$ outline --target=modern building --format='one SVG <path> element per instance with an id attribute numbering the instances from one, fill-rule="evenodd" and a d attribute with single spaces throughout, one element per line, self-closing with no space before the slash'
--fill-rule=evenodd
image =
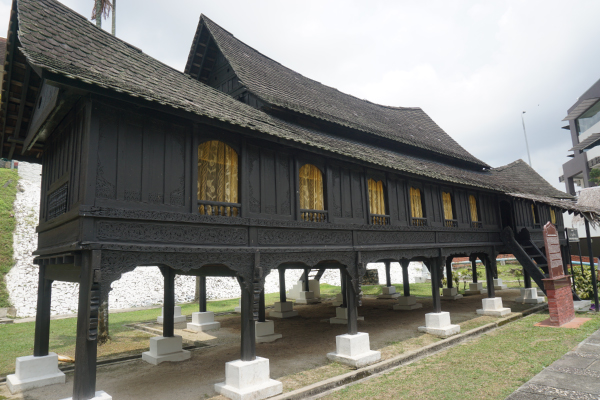
<path id="1" fill-rule="evenodd" d="M 563 175 L 558 179 L 565 183 L 567 192 L 573 195 L 576 195 L 575 185 L 584 188 L 596 185 L 590 183 L 590 173 L 592 169 L 600 169 L 600 79 L 584 93 L 580 97 L 568 111 L 568 115 L 562 120 L 570 123 L 562 128 L 570 130 L 573 147 L 568 151 L 573 151 L 572 155 L 568 156 L 573 158 L 563 165 Z"/>

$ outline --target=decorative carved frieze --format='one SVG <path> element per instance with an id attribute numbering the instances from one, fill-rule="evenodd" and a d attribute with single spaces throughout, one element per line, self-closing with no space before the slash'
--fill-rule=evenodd
<path id="1" fill-rule="evenodd" d="M 248 233 L 246 228 L 222 227 L 193 226 L 187 225 L 171 225 L 140 223 L 135 223 L 112 221 L 102 221 L 97 224 L 97 235 L 98 239 L 113 240 L 136 241 L 153 242 L 195 244 L 204 245 L 208 244 L 221 245 L 246 245 L 248 242 Z"/>
<path id="2" fill-rule="evenodd" d="M 363 231 L 359 231 L 357 235 L 359 244 L 393 244 L 416 243 L 435 243 L 435 232 L 385 232 Z"/>
<path id="3" fill-rule="evenodd" d="M 484 242 L 488 242 L 488 233 L 484 232 L 438 232 L 438 241 L 441 243 L 469 243 Z"/>
<path id="4" fill-rule="evenodd" d="M 352 245 L 352 231 L 321 231 L 306 229 L 299 230 L 297 229 L 268 229 L 260 228 L 258 231 L 258 243 L 262 245 L 348 245 Z"/>

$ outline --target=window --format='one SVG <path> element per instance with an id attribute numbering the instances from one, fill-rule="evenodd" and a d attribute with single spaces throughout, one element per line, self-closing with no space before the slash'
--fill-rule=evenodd
<path id="1" fill-rule="evenodd" d="M 205 215 L 232 216 L 237 217 L 241 206 L 238 202 L 238 155 L 231 147 L 224 143 L 219 141 L 209 141 L 199 145 L 198 150 L 198 204 L 200 214 Z"/>
<path id="2" fill-rule="evenodd" d="M 443 207 L 444 217 L 444 226 L 449 227 L 457 227 L 458 225 L 457 221 L 454 217 L 453 205 L 452 198 L 452 194 L 448 192 L 442 192 Z"/>
<path id="3" fill-rule="evenodd" d="M 480 220 L 479 222 L 478 203 L 476 197 L 473 195 L 469 195 L 470 217 L 471 215 L 471 227 L 474 228 L 480 228 L 482 227 L 482 223 Z"/>
<path id="4" fill-rule="evenodd" d="M 540 227 L 539 222 L 539 217 L 537 207 L 533 204 L 531 204 L 532 216 L 534 229 L 536 227 Z"/>
<path id="5" fill-rule="evenodd" d="M 301 215 L 302 220 L 314 222 L 325 222 L 327 218 L 327 213 L 324 209 L 324 201 L 323 180 L 321 171 L 316 166 L 309 164 L 305 164 L 300 168 L 299 175 L 299 191 Z"/>
<path id="6" fill-rule="evenodd" d="M 576 119 L 576 123 L 577 131 L 578 135 L 584 133 L 593 126 L 600 121 L 600 101 L 597 102 L 578 118 Z"/>
<path id="7" fill-rule="evenodd" d="M 414 226 L 427 226 L 427 221 L 424 216 L 422 200 L 421 191 L 417 188 L 411 187 L 410 190 L 411 215 L 412 219 L 411 224 Z"/>
<path id="8" fill-rule="evenodd" d="M 551 222 L 552 224 L 556 225 L 556 213 L 554 209 L 552 208 L 550 208 L 550 212 Z"/>
<path id="9" fill-rule="evenodd" d="M 385 196 L 383 182 L 381 181 L 375 181 L 373 178 L 368 179 L 369 202 L 371 221 L 372 224 L 377 225 L 387 225 L 390 223 L 389 218 L 386 213 Z"/>

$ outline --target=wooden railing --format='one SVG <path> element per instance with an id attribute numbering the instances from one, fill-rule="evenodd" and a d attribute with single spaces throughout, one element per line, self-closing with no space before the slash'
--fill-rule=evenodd
<path id="1" fill-rule="evenodd" d="M 412 226 L 427 226 L 427 219 L 425 218 L 420 218 L 412 217 L 411 220 Z"/>
<path id="2" fill-rule="evenodd" d="M 198 200 L 198 208 L 201 215 L 219 216 L 234 217 L 239 217 L 240 215 L 241 204 L 239 203 L 216 202 L 214 201 Z"/>
<path id="3" fill-rule="evenodd" d="M 454 219 L 445 219 L 444 224 L 445 227 L 458 227 L 458 221 Z"/>
<path id="4" fill-rule="evenodd" d="M 300 210 L 301 218 L 303 221 L 312 222 L 327 222 L 327 211 L 325 210 L 314 210 L 302 209 Z"/>
<path id="5" fill-rule="evenodd" d="M 482 228 L 483 226 L 482 221 L 472 221 L 471 223 L 471 227 L 474 228 Z"/>
<path id="6" fill-rule="evenodd" d="M 390 225 L 390 217 L 391 216 L 387 215 L 370 214 L 370 221 L 372 225 Z"/>

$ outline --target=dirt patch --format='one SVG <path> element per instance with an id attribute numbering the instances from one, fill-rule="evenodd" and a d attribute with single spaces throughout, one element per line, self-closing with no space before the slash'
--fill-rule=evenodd
<path id="1" fill-rule="evenodd" d="M 177 328 L 176 333 L 188 340 L 201 342 L 209 346 L 193 350 L 191 360 L 179 363 L 164 363 L 154 366 L 139 360 L 97 367 L 97 390 L 103 390 L 120 400 L 176 398 L 180 400 L 209 398 L 222 399 L 214 393 L 214 384 L 224 380 L 225 363 L 240 358 L 240 315 L 225 315 L 215 317 L 221 324 L 221 330 L 204 333 L 193 333 Z M 346 325 L 333 325 L 323 321 L 335 316 L 335 309 L 328 300 L 316 305 L 296 306 L 299 316 L 283 320 L 275 319 L 275 332 L 283 334 L 283 338 L 271 343 L 256 344 L 257 355 L 270 359 L 271 377 L 283 382 L 285 392 L 349 371 L 345 366 L 328 362 L 326 354 L 335 350 L 335 337 L 347 332 Z M 430 335 L 418 333 L 417 327 L 424 324 L 424 314 L 433 310 L 431 298 L 418 298 L 424 308 L 410 311 L 395 311 L 391 309 L 394 300 L 381 300 L 371 297 L 365 297 L 358 313 L 366 319 L 359 322 L 359 330 L 370 334 L 371 349 L 381 351 L 383 360 L 434 342 L 438 339 Z M 481 300 L 486 295 L 475 295 L 456 301 L 442 303 L 442 309 L 451 313 L 452 323 L 464 326 L 463 331 L 485 324 L 495 319 L 476 315 L 475 310 L 481 307 Z M 25 395 L 11 396 L 6 387 L 0 387 L 0 396 L 4 395 L 9 399 L 28 399 L 65 398 L 71 396 L 73 376 L 71 371 L 67 376 L 67 385 L 55 385 L 30 391 Z M 516 304 L 511 300 L 519 295 L 519 290 L 504 290 L 497 293 L 503 297 L 504 305 L 518 312 L 531 307 L 526 305 Z"/>

